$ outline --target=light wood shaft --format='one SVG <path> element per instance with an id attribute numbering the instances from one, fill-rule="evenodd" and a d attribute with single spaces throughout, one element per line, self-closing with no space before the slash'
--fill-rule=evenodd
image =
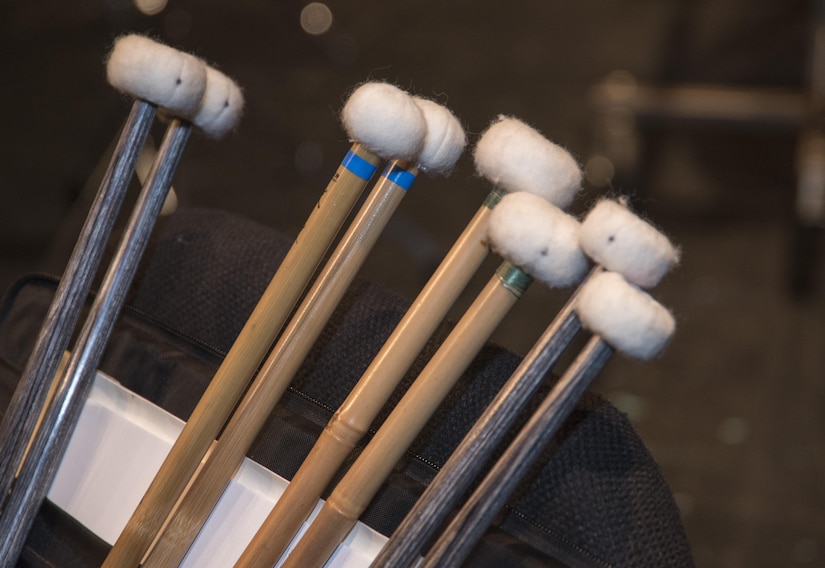
<path id="1" fill-rule="evenodd" d="M 364 374 L 332 418 L 333 428 L 341 423 L 363 435 L 369 427 L 451 307 L 488 254 L 486 242 L 487 225 L 490 209 L 482 206 L 477 212 L 432 277 L 413 303 Z"/>
<path id="2" fill-rule="evenodd" d="M 488 254 L 486 235 L 490 209 L 487 205 L 480 207 L 358 382 L 334 416 L 236 565 L 237 568 L 269 568 L 275 564 L 310 513 L 347 456 L 364 434 L 448 311 Z"/>
<path id="3" fill-rule="evenodd" d="M 283 554 L 290 543 L 317 504 L 319 499 L 341 465 L 354 447 L 356 441 L 337 438 L 328 428 L 323 431 L 283 494 L 235 565 L 236 568 L 257 566 L 271 568 Z M 300 484 L 295 483 L 300 477 Z"/>
<path id="4" fill-rule="evenodd" d="M 273 349 L 227 425 L 213 451 L 172 517 L 161 538 L 144 563 L 144 567 L 159 566 L 175 566 L 180 562 L 231 478 L 236 471 L 258 433 L 310 350 L 363 263 L 367 255 L 405 194 L 405 190 L 382 176 L 371 193 Z"/>
<path id="5" fill-rule="evenodd" d="M 147 491 L 103 564 L 103 568 L 126 568 L 138 566 L 207 450 L 223 426 L 294 306 L 368 181 L 351 172 L 342 165 L 338 169 L 267 288 L 209 385 Z M 378 165 L 379 158 L 356 143 L 350 151 L 371 164 Z"/>
<path id="6" fill-rule="evenodd" d="M 489 338 L 489 337 L 519 297 L 500 284 L 499 277 L 495 276 L 489 282 L 380 428 L 372 440 L 329 498 L 339 508 L 357 518 L 429 419 Z"/>
<path id="7" fill-rule="evenodd" d="M 357 521 L 342 512 L 329 507 L 324 507 L 319 513 L 297 546 L 284 561 L 280 568 L 322 568 L 329 558 L 335 551 L 338 546 L 346 537 Z M 312 543 L 312 546 L 304 546 L 303 543 Z"/>
<path id="8" fill-rule="evenodd" d="M 371 568 L 410 568 L 416 564 L 420 553 L 449 516 L 495 451 L 541 385 L 547 380 L 551 370 L 582 327 L 573 310 L 581 289 L 581 285 L 571 296 L 462 440 L 392 534 L 390 539 L 373 560 Z M 598 266 L 591 271 L 591 276 L 602 271 Z"/>
<path id="9" fill-rule="evenodd" d="M 423 427 L 472 361 L 519 296 L 503 285 L 497 274 L 488 283 L 400 401 L 327 500 L 322 509 L 327 509 L 323 517 L 343 516 L 354 524 Z M 314 539 L 307 533 L 288 557 L 294 566 L 311 567 L 304 555 L 315 558 L 319 548 L 326 547 L 331 553 L 338 543 L 320 526 L 313 530 Z M 338 527 L 338 520 L 329 522 L 330 527 Z"/>

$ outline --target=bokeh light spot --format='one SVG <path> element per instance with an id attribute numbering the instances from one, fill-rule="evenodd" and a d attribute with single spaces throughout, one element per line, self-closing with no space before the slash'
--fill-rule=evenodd
<path id="1" fill-rule="evenodd" d="M 300 16 L 300 24 L 303 30 L 312 35 L 322 35 L 332 27 L 333 17 L 331 10 L 326 4 L 319 2 L 311 2 L 302 9 Z"/>

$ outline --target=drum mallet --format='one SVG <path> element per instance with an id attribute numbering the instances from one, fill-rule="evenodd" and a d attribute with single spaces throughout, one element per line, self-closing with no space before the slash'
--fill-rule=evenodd
<path id="1" fill-rule="evenodd" d="M 569 415 L 588 386 L 605 365 L 615 349 L 638 359 L 650 359 L 662 351 L 675 329 L 675 323 L 670 313 L 650 296 L 615 272 L 603 272 L 593 276 L 582 288 L 574 308 L 583 326 L 594 334 L 554 387 L 444 531 L 419 566 L 430 567 L 460 565 L 547 445 Z"/>
<path id="2" fill-rule="evenodd" d="M 171 117 L 164 138 L 103 282 L 82 328 L 65 369 L 59 378 L 47 411 L 41 417 L 41 422 L 0 520 L 0 533 L 9 536 L 8 541 L 0 546 L 0 566 L 15 559 L 38 510 L 47 493 L 80 413 L 87 392 L 156 220 L 166 198 L 174 173 L 192 129 L 192 124 L 183 118 Z M 201 66 L 206 77 L 206 87 L 197 112 L 190 120 L 209 136 L 219 137 L 232 128 L 239 117 L 243 99 L 237 86 L 223 74 L 214 70 L 208 73 L 205 64 L 193 58 Z M 109 64 L 110 74 L 113 65 L 118 68 L 117 45 Z"/>
<path id="3" fill-rule="evenodd" d="M 425 128 L 420 112 L 407 95 L 395 87 L 384 83 L 366 83 L 353 91 L 342 110 L 342 122 L 353 144 L 340 165 L 229 351 L 139 504 L 106 559 L 103 568 L 120 568 L 139 564 L 210 446 L 226 422 L 282 328 L 358 198 L 383 159 L 398 159 L 417 154 L 423 143 Z"/>
<path id="4" fill-rule="evenodd" d="M 413 161 L 394 160 L 387 167 L 267 358 L 263 366 L 228 423 L 203 466 L 172 516 L 161 537 L 144 562 L 145 566 L 164 566 L 180 562 L 227 485 L 241 463 L 247 451 L 318 337 L 395 210 L 414 181 L 419 168 Z M 447 109 L 438 105 L 420 105 L 411 96 L 408 101 L 419 111 L 426 135 L 420 156 L 431 155 L 441 162 L 444 155 L 451 157 L 443 162 L 451 169 L 464 147 L 464 134 L 457 121 Z M 434 165 L 420 162 L 422 171 Z M 427 152 L 428 147 L 440 148 L 436 153 Z"/>
<path id="5" fill-rule="evenodd" d="M 332 418 L 249 545 L 236 564 L 237 568 L 272 567 L 284 552 L 351 451 L 366 432 L 450 308 L 489 253 L 487 233 L 488 221 L 493 209 L 506 192 L 531 191 L 560 207 L 567 207 L 580 187 L 581 172 L 571 155 L 519 120 L 500 116 L 481 136 L 475 148 L 474 156 L 477 172 L 496 184 L 351 392 Z"/>
<path id="6" fill-rule="evenodd" d="M 374 567 L 392 567 L 413 566 L 419 559 L 419 554 L 441 526 L 483 468 L 550 372 L 581 326 L 573 310 L 578 294 L 578 290 L 567 302 L 428 486 L 373 562 Z M 661 233 L 620 204 L 609 200 L 601 200 L 582 221 L 580 240 L 582 250 L 600 263 L 590 274 L 597 274 L 606 269 L 622 273 L 628 280 L 651 287 L 678 261 L 678 252 Z"/>
<path id="7" fill-rule="evenodd" d="M 0 503 L 4 501 L 11 489 L 42 410 L 45 404 L 60 361 L 69 344 L 119 211 L 139 154 L 153 122 L 158 106 L 165 107 L 169 113 L 191 116 L 196 112 L 204 92 L 206 82 L 204 67 L 193 57 L 140 36 L 128 36 L 118 39 L 108 59 L 108 77 L 111 85 L 135 99 L 87 217 L 68 262 L 37 339 L 14 394 L 0 424 Z"/>
<path id="8" fill-rule="evenodd" d="M 519 207 L 516 215 L 492 215 L 511 223 L 507 230 L 496 232 L 490 225 L 490 235 L 497 234 L 510 242 L 492 242 L 493 249 L 509 251 L 509 255 L 430 360 L 327 499 L 320 511 L 284 562 L 283 567 L 306 568 L 323 566 L 354 525 L 361 514 L 410 445 L 486 342 L 499 323 L 527 288 L 534 277 L 552 287 L 565 287 L 577 283 L 586 271 L 587 261 L 578 244 L 579 222 L 555 206 L 532 194 L 516 193 L 504 197 L 493 212 L 499 213 L 526 196 L 532 199 L 529 207 Z"/>

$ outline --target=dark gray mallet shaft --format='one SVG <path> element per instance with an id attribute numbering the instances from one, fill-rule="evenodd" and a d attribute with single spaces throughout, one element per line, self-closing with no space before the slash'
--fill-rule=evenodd
<path id="1" fill-rule="evenodd" d="M 33 349 L 0 427 L 0 502 L 4 501 L 11 489 L 30 440 L 34 433 L 41 409 L 45 406 L 50 386 L 57 372 L 59 363 L 68 345 L 102 257 L 113 226 L 120 208 L 140 150 L 143 145 L 156 113 L 156 107 L 138 99 L 133 105 L 103 178 L 99 189 L 66 267 Z"/>
<path id="2" fill-rule="evenodd" d="M 598 336 L 594 335 L 490 471 L 427 554 L 420 567 L 449 566 L 459 566 L 465 559 L 550 441 L 556 434 L 592 381 L 603 368 L 615 350 Z"/>
<path id="3" fill-rule="evenodd" d="M 536 343 L 459 445 L 392 535 L 373 562 L 371 567 L 389 567 L 414 566 L 422 549 L 442 524 L 478 475 L 564 351 L 582 327 L 572 309 L 574 298 L 571 298 Z"/>
<path id="4" fill-rule="evenodd" d="M 0 546 L 0 568 L 12 567 L 21 551 L 35 517 L 50 487 L 79 415 L 104 349 L 170 186 L 173 175 L 192 129 L 191 124 L 172 119 L 148 178 L 139 197 L 114 259 L 107 272 L 100 291 L 79 336 L 68 363 L 58 382 L 51 404 L 46 412 L 0 519 L 0 533 L 4 536 Z"/>

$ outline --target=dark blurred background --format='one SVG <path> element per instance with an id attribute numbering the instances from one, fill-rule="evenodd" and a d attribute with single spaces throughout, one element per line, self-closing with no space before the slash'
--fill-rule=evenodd
<path id="1" fill-rule="evenodd" d="M 528 0 L 510 3 L 477 1 L 435 2 L 248 0 L 72 0 L 31 2 L 0 0 L 0 192 L 0 287 L 34 270 L 60 274 L 95 189 L 95 171 L 126 115 L 129 103 L 105 83 L 104 58 L 116 35 L 137 30 L 203 57 L 238 81 L 247 96 L 246 114 L 237 132 L 218 142 L 194 136 L 174 180 L 181 207 L 220 207 L 294 236 L 349 145 L 336 116 L 351 87 L 368 79 L 384 79 L 450 106 L 467 128 L 472 143 L 498 113 L 524 119 L 566 148 L 587 168 L 586 190 L 577 208 L 583 210 L 602 194 L 629 194 L 636 208 L 665 230 L 683 250 L 683 263 L 654 294 L 675 313 L 680 328 L 664 357 L 647 365 L 616 357 L 593 387 L 628 414 L 664 471 L 679 504 L 699 567 L 825 566 L 825 333 L 820 250 L 825 182 L 818 93 L 822 93 L 815 46 L 816 3 L 798 0 Z M 362 274 L 412 298 L 489 190 L 466 156 L 450 179 L 421 179 L 404 203 Z M 563 295 L 533 286 L 494 339 L 523 355 L 563 301 Z"/>

